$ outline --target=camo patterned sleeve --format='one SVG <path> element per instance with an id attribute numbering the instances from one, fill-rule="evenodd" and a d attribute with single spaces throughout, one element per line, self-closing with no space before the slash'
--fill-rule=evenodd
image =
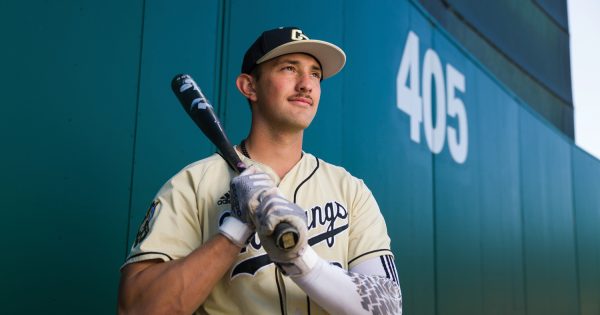
<path id="1" fill-rule="evenodd" d="M 365 314 L 402 315 L 402 296 L 392 255 L 386 255 L 372 258 L 347 271 L 334 265 L 329 264 L 321 259 L 317 264 L 307 275 L 293 279 L 300 288 L 313 300 L 330 313 L 338 314 Z M 338 298 L 341 296 L 348 297 L 343 299 Z M 336 290 L 330 290 L 333 286 Z"/>
<path id="2" fill-rule="evenodd" d="M 396 269 L 391 254 L 384 256 L 380 256 L 379 259 L 372 259 L 367 261 L 346 273 L 355 285 L 361 300 L 361 306 L 372 314 L 401 314 L 402 298 L 398 281 Z"/>

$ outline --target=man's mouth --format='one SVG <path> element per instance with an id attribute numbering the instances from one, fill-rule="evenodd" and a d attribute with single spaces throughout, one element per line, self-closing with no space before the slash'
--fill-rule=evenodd
<path id="1" fill-rule="evenodd" d="M 313 101 L 311 97 L 309 96 L 298 95 L 296 96 L 292 97 L 288 100 L 295 102 L 301 102 L 311 106 L 313 105 Z"/>

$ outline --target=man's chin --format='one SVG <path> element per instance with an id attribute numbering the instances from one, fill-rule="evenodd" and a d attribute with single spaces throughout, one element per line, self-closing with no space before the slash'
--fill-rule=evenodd
<path id="1" fill-rule="evenodd" d="M 310 126 L 311 122 L 312 121 L 306 122 L 299 122 L 297 121 L 292 123 L 286 124 L 285 129 L 286 130 L 291 133 L 297 132 L 301 132 L 308 128 Z"/>

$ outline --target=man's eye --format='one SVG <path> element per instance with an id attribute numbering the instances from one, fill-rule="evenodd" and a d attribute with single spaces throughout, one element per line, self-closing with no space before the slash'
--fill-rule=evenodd
<path id="1" fill-rule="evenodd" d="M 291 71 L 295 71 L 295 68 L 292 66 L 286 66 L 282 68 L 284 69 L 283 70 Z"/>
<path id="2" fill-rule="evenodd" d="M 321 79 L 322 78 L 322 74 L 319 72 L 314 72 L 316 73 L 312 73 L 312 76 L 318 79 Z"/>

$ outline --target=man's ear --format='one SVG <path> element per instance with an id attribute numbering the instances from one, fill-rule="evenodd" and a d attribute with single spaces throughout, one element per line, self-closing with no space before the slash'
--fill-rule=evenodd
<path id="1" fill-rule="evenodd" d="M 255 102 L 257 100 L 255 88 L 255 83 L 254 78 L 250 75 L 243 73 L 236 78 L 236 85 L 241 94 L 245 97 L 251 101 Z"/>

